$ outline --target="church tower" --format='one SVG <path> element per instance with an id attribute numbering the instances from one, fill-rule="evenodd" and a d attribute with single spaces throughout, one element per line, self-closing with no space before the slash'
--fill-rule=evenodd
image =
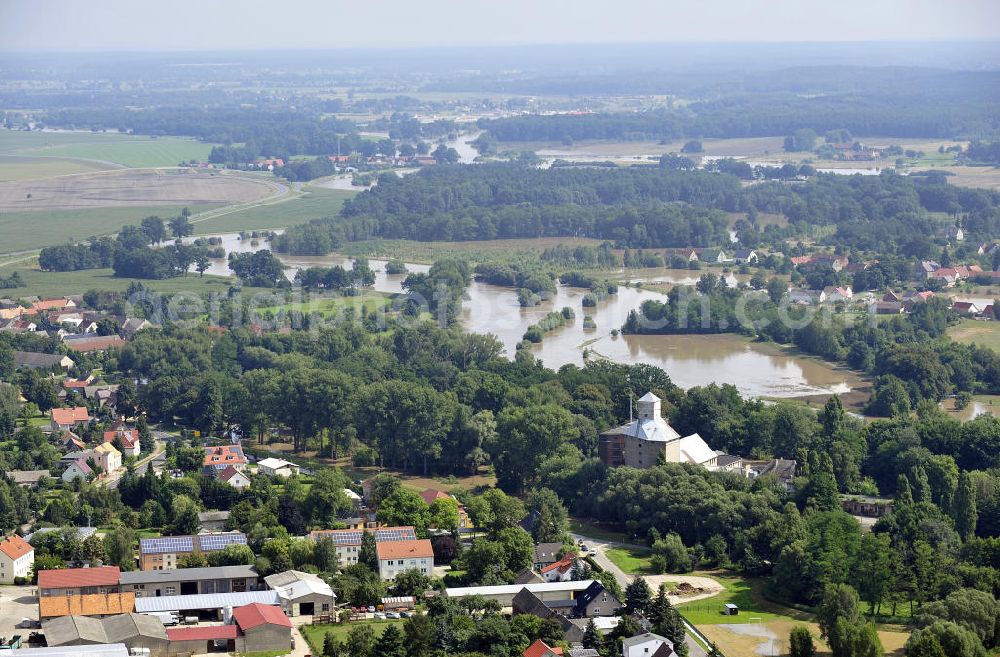
<path id="1" fill-rule="evenodd" d="M 661 418 L 661 399 L 651 392 L 648 392 L 638 400 L 638 413 L 640 421 L 656 420 Z"/>

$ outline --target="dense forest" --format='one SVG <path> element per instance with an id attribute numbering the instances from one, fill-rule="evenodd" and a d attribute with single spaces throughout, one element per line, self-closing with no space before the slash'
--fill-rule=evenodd
<path id="1" fill-rule="evenodd" d="M 670 94 L 696 99 L 683 107 L 639 112 L 608 112 L 587 114 L 523 115 L 498 119 L 484 119 L 478 124 L 500 141 L 568 141 L 588 139 L 641 140 L 672 140 L 684 137 L 713 138 L 784 136 L 806 127 L 820 133 L 844 128 L 856 135 L 895 137 L 960 138 L 984 138 L 997 135 L 998 74 L 994 72 L 958 72 L 932 69 L 840 67 L 824 67 L 801 67 L 746 75 L 721 73 L 692 76 L 663 73 L 574 76 L 503 81 L 496 84 L 508 92 L 595 94 L 633 94 L 637 93 Z"/>
<path id="2" fill-rule="evenodd" d="M 769 245 L 783 253 L 789 248 L 785 240 L 810 234 L 811 227 L 836 226 L 824 241 L 833 246 L 876 254 L 926 258 L 938 256 L 941 246 L 935 240 L 949 223 L 960 217 L 969 242 L 987 240 L 1000 231 L 1000 192 L 951 186 L 944 175 L 903 176 L 888 172 L 878 176 L 844 176 L 814 173 L 804 182 L 763 181 L 743 188 L 735 176 L 724 173 L 645 167 L 613 169 L 577 168 L 538 169 L 512 163 L 434 167 L 403 178 L 390 174 L 381 175 L 377 186 L 347 201 L 338 218 L 319 219 L 290 229 L 274 243 L 277 251 L 303 255 L 322 255 L 343 242 L 381 237 L 423 240 L 483 240 L 520 237 L 583 236 L 609 240 L 621 247 L 650 248 L 729 245 L 727 212 L 746 212 L 747 222 L 739 237 L 745 246 Z M 790 221 L 787 227 L 753 225 L 754 217 L 764 212 L 782 215 Z"/>

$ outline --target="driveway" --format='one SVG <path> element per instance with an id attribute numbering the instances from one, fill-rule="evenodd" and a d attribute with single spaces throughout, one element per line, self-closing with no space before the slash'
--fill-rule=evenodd
<path id="1" fill-rule="evenodd" d="M 579 534 L 571 534 L 572 538 L 578 542 L 582 540 L 590 550 L 589 554 L 599 566 L 608 572 L 612 573 L 623 590 L 633 581 L 634 576 L 624 572 L 607 557 L 606 550 L 613 547 L 624 547 L 629 548 L 636 547 L 645 549 L 646 546 L 625 543 L 604 541 Z M 672 583 L 687 582 L 696 588 L 702 588 L 706 589 L 705 593 L 689 596 L 669 596 L 671 604 L 675 604 L 707 598 L 716 595 L 724 589 L 718 582 L 707 577 L 680 575 L 656 575 L 644 577 L 651 589 L 656 592 L 660 584 L 668 582 Z M 707 651 L 693 639 L 690 632 L 685 639 L 689 649 L 689 657 L 707 657 Z"/>

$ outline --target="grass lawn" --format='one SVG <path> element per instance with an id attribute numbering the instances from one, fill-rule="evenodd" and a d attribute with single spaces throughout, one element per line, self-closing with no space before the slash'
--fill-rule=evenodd
<path id="1" fill-rule="evenodd" d="M 23 287 L 4 290 L 4 295 L 21 296 L 34 295 L 45 297 L 72 294 L 82 294 L 92 289 L 104 291 L 125 291 L 134 279 L 114 277 L 112 269 L 99 269 L 70 272 L 44 272 L 37 269 L 37 260 L 30 259 L 11 264 L 0 264 L 0 276 L 8 276 L 17 270 L 27 284 Z M 207 275 L 203 277 L 193 273 L 183 277 L 161 280 L 143 280 L 142 282 L 147 288 L 157 292 L 171 294 L 179 292 L 190 292 L 198 295 L 213 292 L 225 295 L 235 279 Z M 245 294 L 267 291 L 261 288 L 245 288 L 243 290 Z"/>
<path id="2" fill-rule="evenodd" d="M 190 138 L 176 137 L 152 137 L 128 135 L 115 133 L 54 132 L 28 132 L 0 130 L 0 155 L 49 156 L 95 160 L 139 168 L 174 166 L 189 160 L 206 161 L 213 144 L 202 143 Z"/>
<path id="3" fill-rule="evenodd" d="M 0 212 L 0 253 L 10 253 L 63 244 L 76 240 L 84 240 L 92 236 L 116 233 L 124 224 L 138 224 L 144 217 L 155 215 L 166 218 L 178 215 L 185 205 L 158 206 L 93 208 L 70 210 L 45 210 L 22 212 Z M 193 212 L 199 212 L 215 206 L 209 205 L 189 206 Z"/>
<path id="4" fill-rule="evenodd" d="M 761 593 L 762 580 L 744 578 L 712 572 L 711 577 L 723 585 L 725 591 L 709 599 L 687 603 L 678 604 L 677 608 L 693 625 L 716 624 L 749 623 L 751 618 L 758 619 L 762 622 L 781 621 L 797 621 L 810 620 L 810 616 L 804 612 L 780 606 L 764 599 Z M 739 608 L 739 616 L 725 616 L 721 612 L 726 603 L 736 604 Z"/>
<path id="5" fill-rule="evenodd" d="M 324 640 L 327 633 L 332 633 L 340 641 L 344 641 L 352 629 L 356 627 L 371 627 L 376 637 L 381 636 L 382 632 L 390 625 L 396 625 L 400 626 L 405 623 L 405 619 L 391 619 L 385 620 L 361 621 L 357 622 L 317 625 L 302 625 L 299 629 L 311 648 L 313 654 L 322 654 Z"/>
<path id="6" fill-rule="evenodd" d="M 983 321 L 971 319 L 963 319 L 957 324 L 949 328 L 947 332 L 951 339 L 964 344 L 974 343 L 980 346 L 987 347 L 1000 352 L 1000 322 L 992 321 Z"/>
<path id="7" fill-rule="evenodd" d="M 570 531 L 584 536 L 603 541 L 629 543 L 630 539 L 624 532 L 616 531 L 581 518 L 570 518 L 569 523 Z"/>
<path id="8" fill-rule="evenodd" d="M 624 572 L 630 574 L 654 574 L 650 560 L 651 554 L 649 550 L 644 548 L 634 548 L 614 547 L 606 550 L 605 554 L 608 558 L 613 563 Z"/>
<path id="9" fill-rule="evenodd" d="M 211 213 L 212 217 L 200 221 L 196 216 L 194 223 L 196 234 L 204 234 L 289 227 L 293 225 L 307 222 L 312 219 L 337 216 L 345 199 L 357 194 L 352 191 L 307 187 L 304 194 L 298 197 L 253 207 L 237 209 L 230 212 L 220 211 Z"/>

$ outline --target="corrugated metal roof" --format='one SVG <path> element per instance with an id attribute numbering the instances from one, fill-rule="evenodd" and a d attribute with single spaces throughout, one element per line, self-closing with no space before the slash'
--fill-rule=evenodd
<path id="1" fill-rule="evenodd" d="M 446 596 L 451 598 L 478 595 L 513 595 L 526 588 L 533 593 L 582 591 L 589 587 L 595 580 L 527 584 L 522 585 L 518 584 L 512 585 L 486 586 L 451 588 L 445 590 Z"/>
<path id="2" fill-rule="evenodd" d="M 238 565 L 236 566 L 206 567 L 200 568 L 185 568 L 170 570 L 144 571 L 130 571 L 121 573 L 121 584 L 127 585 L 163 582 L 192 581 L 199 580 L 256 578 L 258 574 L 252 565 Z"/>
<path id="3" fill-rule="evenodd" d="M 249 592 L 150 597 L 140 597 L 135 600 L 136 611 L 142 613 L 176 611 L 199 609 L 221 609 L 227 607 L 238 607 L 257 602 L 264 604 L 279 605 L 280 599 L 277 591 L 255 591 Z"/>
<path id="4" fill-rule="evenodd" d="M 58 647 L 29 648 L 10 650 L 11 657 L 76 657 L 80 655 L 87 655 L 87 657 L 130 657 L 126 644 L 119 643 L 115 644 L 95 644 Z"/>

